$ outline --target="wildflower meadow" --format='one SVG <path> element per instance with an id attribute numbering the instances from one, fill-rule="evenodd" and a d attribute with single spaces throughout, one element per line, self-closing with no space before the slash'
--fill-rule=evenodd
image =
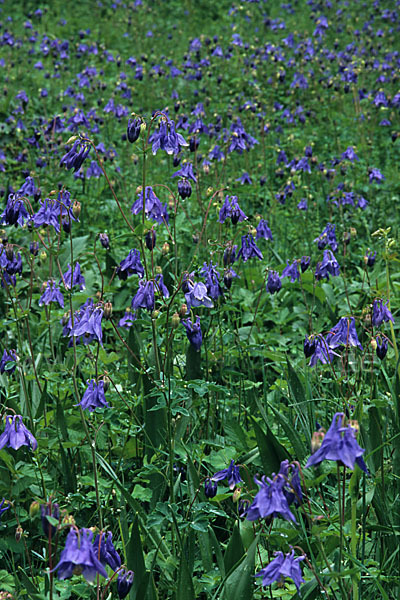
<path id="1" fill-rule="evenodd" d="M 80 2 L 0 0 L 0 600 L 264 600 L 400 600 L 400 213 L 400 0 L 85 0 Z"/>

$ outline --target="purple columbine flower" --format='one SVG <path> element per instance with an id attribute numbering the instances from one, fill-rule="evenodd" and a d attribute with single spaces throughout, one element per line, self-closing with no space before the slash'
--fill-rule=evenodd
<path id="1" fill-rule="evenodd" d="M 244 172 L 241 177 L 239 177 L 236 181 L 241 183 L 241 185 L 247 184 L 251 185 L 252 183 L 252 181 L 250 175 L 246 172 Z"/>
<path id="2" fill-rule="evenodd" d="M 110 247 L 109 236 L 106 234 L 108 233 L 101 233 L 100 232 L 99 237 L 102 247 L 108 250 Z"/>
<path id="3" fill-rule="evenodd" d="M 336 413 L 333 418 L 331 425 L 324 437 L 320 448 L 307 460 L 306 468 L 319 465 L 323 460 L 338 461 L 342 463 L 350 469 L 354 469 L 356 463 L 361 469 L 367 473 L 368 471 L 362 456 L 365 450 L 360 447 L 356 440 L 356 430 L 349 424 L 344 428 L 345 413 Z"/>
<path id="4" fill-rule="evenodd" d="M 315 352 L 318 338 L 312 335 L 310 336 L 306 336 L 304 342 L 303 348 L 305 357 L 308 358 L 312 356 Z"/>
<path id="5" fill-rule="evenodd" d="M 316 365 L 319 360 L 323 364 L 332 363 L 334 356 L 340 356 L 331 349 L 328 344 L 328 340 L 323 337 L 322 335 L 318 335 L 316 338 L 315 350 L 308 365 L 312 367 Z"/>
<path id="6" fill-rule="evenodd" d="M 99 559 L 103 566 L 109 565 L 114 572 L 121 566 L 121 559 L 113 544 L 112 539 L 112 533 L 110 532 L 107 533 L 103 532 L 101 534 L 97 534 L 95 539 L 93 543 L 94 550 L 96 555 Z"/>
<path id="7" fill-rule="evenodd" d="M 260 260 L 262 260 L 263 256 L 260 250 L 257 246 L 252 235 L 248 234 L 247 236 L 242 236 L 241 239 L 242 244 L 240 249 L 238 253 L 238 258 L 242 257 L 243 262 L 245 262 L 252 257 L 256 257 Z"/>
<path id="8" fill-rule="evenodd" d="M 261 219 L 258 224 L 256 230 L 256 241 L 262 238 L 266 240 L 273 240 L 273 238 L 271 230 L 268 225 L 267 221 L 263 219 Z"/>
<path id="9" fill-rule="evenodd" d="M 385 322 L 392 321 L 394 324 L 394 318 L 388 307 L 388 300 L 384 305 L 382 300 L 374 300 L 373 306 L 372 317 L 372 325 L 375 327 L 380 327 L 384 321 Z"/>
<path id="10" fill-rule="evenodd" d="M 380 343 L 377 338 L 376 341 L 377 344 L 376 349 L 376 354 L 379 359 L 382 360 L 384 359 L 387 353 L 388 347 L 388 342 L 387 338 L 380 338 Z"/>
<path id="11" fill-rule="evenodd" d="M 189 311 L 193 307 L 206 306 L 204 307 L 211 308 L 214 306 L 212 301 L 208 295 L 208 291 L 207 287 L 204 283 L 200 282 L 193 283 L 189 278 L 186 282 L 189 290 L 185 295 L 186 302 Z"/>
<path id="12" fill-rule="evenodd" d="M 154 292 L 154 281 L 139 280 L 139 288 L 131 303 L 131 308 L 135 309 L 140 308 L 144 308 L 150 310 L 154 310 L 155 301 Z"/>
<path id="13" fill-rule="evenodd" d="M 205 282 L 207 289 L 208 294 L 211 298 L 215 300 L 222 295 L 222 290 L 220 285 L 219 280 L 221 276 L 215 265 L 212 264 L 211 260 L 209 265 L 205 261 L 201 270 L 201 275 L 205 278 Z"/>
<path id="14" fill-rule="evenodd" d="M 305 556 L 294 558 L 294 550 L 292 549 L 290 553 L 284 554 L 280 551 L 273 553 L 276 557 L 264 568 L 260 572 L 256 574 L 256 577 L 263 577 L 262 583 L 263 587 L 269 585 L 276 581 L 282 582 L 286 578 L 292 579 L 296 587 L 298 592 L 302 583 L 304 583 L 300 566 L 300 562 L 304 560 Z"/>
<path id="15" fill-rule="evenodd" d="M 158 273 L 155 277 L 155 288 L 156 292 L 160 293 L 164 298 L 168 298 L 171 296 L 170 295 L 169 291 L 164 282 L 163 275 Z"/>
<path id="16" fill-rule="evenodd" d="M 335 231 L 336 225 L 332 225 L 328 223 L 322 232 L 318 237 L 313 240 L 314 242 L 318 242 L 318 247 L 321 251 L 323 249 L 328 245 L 330 245 L 333 252 L 337 250 L 338 246 Z"/>
<path id="17" fill-rule="evenodd" d="M 300 279 L 300 275 L 298 269 L 298 263 L 297 259 L 294 259 L 291 265 L 288 259 L 287 264 L 287 265 L 283 270 L 281 276 L 281 278 L 286 277 L 290 277 L 290 280 L 292 283 Z"/>
<path id="18" fill-rule="evenodd" d="M 18 197 L 18 194 L 9 194 L 6 206 L 3 212 L 0 217 L 0 223 L 6 225 L 18 225 L 22 227 L 29 218 L 29 214 L 26 208 L 23 200 Z"/>
<path id="19" fill-rule="evenodd" d="M 144 268 L 141 262 L 140 257 L 140 251 L 136 249 L 132 249 L 126 258 L 122 260 L 116 270 L 116 274 L 120 279 L 126 281 L 127 277 L 133 274 L 138 274 L 142 278 L 144 275 Z"/>
<path id="20" fill-rule="evenodd" d="M 127 308 L 124 315 L 120 320 L 118 324 L 118 326 L 122 328 L 129 329 L 133 323 L 137 318 L 136 310 L 132 312 L 130 308 Z"/>
<path id="21" fill-rule="evenodd" d="M 233 244 L 229 243 L 224 252 L 223 258 L 223 262 L 225 267 L 232 264 L 238 260 L 238 256 L 237 245 L 232 246 L 232 245 Z"/>
<path id="22" fill-rule="evenodd" d="M 17 450 L 24 445 L 29 446 L 34 451 L 36 450 L 38 445 L 36 440 L 32 433 L 24 426 L 21 415 L 6 415 L 5 420 L 5 429 L 0 438 L 0 450 L 6 447 Z"/>
<path id="23" fill-rule="evenodd" d="M 88 340 L 97 339 L 102 346 L 102 328 L 103 308 L 100 306 L 96 306 L 85 302 L 84 308 L 79 309 L 75 314 L 74 326 L 69 335 L 77 337 L 84 336 L 88 336 Z"/>
<path id="24" fill-rule="evenodd" d="M 306 211 L 308 210 L 308 206 L 307 199 L 304 198 L 303 197 L 297 205 L 297 208 L 300 210 Z"/>
<path id="25" fill-rule="evenodd" d="M 189 161 L 183 164 L 183 165 L 179 170 L 175 172 L 172 176 L 173 177 L 179 176 L 185 179 L 191 179 L 194 183 L 198 182 L 194 174 L 192 165 Z"/>
<path id="26" fill-rule="evenodd" d="M 310 264 L 311 260 L 312 259 L 308 256 L 303 256 L 300 261 L 301 272 L 304 273 L 308 268 Z"/>
<path id="27" fill-rule="evenodd" d="M 204 483 L 204 491 L 206 498 L 212 498 L 216 496 L 218 490 L 218 486 L 217 482 L 213 482 L 210 478 L 207 478 Z"/>
<path id="28" fill-rule="evenodd" d="M 343 160 L 348 160 L 352 162 L 357 161 L 359 161 L 359 159 L 355 152 L 353 147 L 351 146 L 350 146 L 342 153 L 341 158 Z"/>
<path id="29" fill-rule="evenodd" d="M 219 221 L 221 224 L 225 222 L 226 219 L 230 217 L 232 222 L 234 225 L 247 219 L 247 217 L 241 209 L 239 205 L 237 196 L 232 196 L 226 195 L 224 203 L 220 210 L 219 217 Z"/>
<path id="30" fill-rule="evenodd" d="M 167 211 L 167 204 L 163 205 L 154 192 L 151 186 L 146 186 L 145 191 L 145 214 L 146 218 L 151 219 L 160 224 L 164 222 L 168 223 L 169 219 Z M 142 211 L 143 211 L 143 190 L 138 195 L 137 199 L 132 206 L 131 212 L 136 215 Z"/>
<path id="31" fill-rule="evenodd" d="M 202 343 L 202 334 L 200 324 L 200 318 L 201 317 L 197 316 L 195 323 L 192 323 L 191 319 L 182 320 L 181 322 L 185 327 L 187 336 L 189 341 L 196 351 L 200 350 Z"/>
<path id="32" fill-rule="evenodd" d="M 325 278 L 329 281 L 329 275 L 335 276 L 339 276 L 340 272 L 340 267 L 332 251 L 330 250 L 325 250 L 322 262 L 317 263 L 315 272 L 315 276 L 316 280 L 321 280 L 319 279 Z"/>
<path id="33" fill-rule="evenodd" d="M 61 554 L 59 562 L 53 570 L 58 570 L 58 579 L 63 580 L 72 577 L 74 573 L 81 573 L 88 582 L 93 583 L 98 573 L 106 578 L 108 577 L 105 568 L 98 559 L 92 542 L 93 532 L 89 529 L 81 529 L 78 535 L 75 529 L 71 528 L 68 534 L 64 548 Z"/>
<path id="34" fill-rule="evenodd" d="M 91 146 L 87 143 L 83 142 L 80 140 L 76 140 L 73 145 L 71 149 L 61 158 L 60 162 L 60 166 L 65 166 L 67 170 L 73 169 L 74 173 L 78 171 L 87 157 L 90 151 Z"/>
<path id="35" fill-rule="evenodd" d="M 89 410 L 89 412 L 93 412 L 96 408 L 100 408 L 109 407 L 108 403 L 105 398 L 104 385 L 104 381 L 100 380 L 97 384 L 94 379 L 89 380 L 91 381 L 87 381 L 88 386 L 80 402 L 75 406 L 80 406 L 85 409 Z"/>
<path id="36" fill-rule="evenodd" d="M 378 168 L 372 168 L 370 169 L 369 170 L 369 181 L 370 183 L 375 182 L 379 184 L 383 183 L 384 179 L 385 181 L 385 177 Z"/>
<path id="37" fill-rule="evenodd" d="M 134 572 L 130 570 L 127 571 L 123 568 L 119 573 L 117 580 L 117 592 L 120 600 L 123 600 L 129 593 L 132 587 L 134 578 Z"/>
<path id="38" fill-rule="evenodd" d="M 185 199 L 190 197 L 192 193 L 192 189 L 190 181 L 186 180 L 187 179 L 183 179 L 178 181 L 178 192 L 181 198 Z"/>
<path id="39" fill-rule="evenodd" d="M 127 129 L 127 136 L 128 140 L 130 143 L 134 143 L 139 137 L 141 129 L 142 122 L 143 122 L 141 118 L 136 118 L 132 119 L 129 119 Z"/>
<path id="40" fill-rule="evenodd" d="M 44 285 L 45 287 L 44 292 L 39 300 L 39 306 L 42 306 L 43 304 L 47 305 L 51 302 L 58 302 L 61 307 L 64 307 L 64 299 L 62 294 L 60 290 L 56 284 L 54 280 L 48 280 Z"/>
<path id="41" fill-rule="evenodd" d="M 229 467 L 217 472 L 212 476 L 211 481 L 216 482 L 227 480 L 230 489 L 233 490 L 238 483 L 242 482 L 240 475 L 239 467 L 235 465 L 234 461 L 231 460 Z"/>
<path id="42" fill-rule="evenodd" d="M 0 373 L 2 374 L 6 373 L 9 377 L 15 370 L 17 365 L 18 358 L 15 350 L 11 349 L 10 351 L 4 350 L 0 363 Z"/>
<path id="43" fill-rule="evenodd" d="M 174 121 L 162 116 L 159 122 L 159 126 L 157 130 L 153 132 L 148 141 L 152 144 L 152 151 L 154 156 L 160 148 L 168 153 L 166 154 L 178 154 L 180 151 L 182 146 L 188 146 L 188 144 L 180 133 L 176 132 Z"/>
<path id="44" fill-rule="evenodd" d="M 373 267 L 375 263 L 376 257 L 377 252 L 371 253 L 373 252 L 368 250 L 365 255 L 364 257 L 364 261 L 367 266 L 369 267 Z"/>
<path id="45" fill-rule="evenodd" d="M 81 268 L 78 262 L 75 264 L 73 275 L 72 272 L 71 266 L 72 265 L 68 264 L 68 269 L 63 275 L 62 280 L 64 284 L 66 289 L 69 290 L 72 286 L 78 285 L 81 292 L 85 287 L 85 279 L 81 273 Z"/>
<path id="46" fill-rule="evenodd" d="M 0 519 L 1 521 L 1 517 L 2 513 L 3 513 L 10 508 L 10 505 L 8 504 L 3 508 L 5 502 L 5 498 L 3 497 L 2 501 L 0 503 Z"/>
<path id="47" fill-rule="evenodd" d="M 342 317 L 339 321 L 330 331 L 326 338 L 327 344 L 332 350 L 341 346 L 353 346 L 358 347 L 362 350 L 362 346 L 358 338 L 355 326 L 355 321 L 354 317 L 346 318 L 348 317 Z"/>
<path id="48" fill-rule="evenodd" d="M 277 292 L 281 289 L 282 285 L 282 284 L 281 280 L 277 271 L 271 270 L 270 270 L 268 274 L 268 277 L 266 285 L 266 290 L 271 294 L 273 294 Z"/>
<path id="49" fill-rule="evenodd" d="M 254 521 L 261 518 L 272 517 L 281 517 L 287 520 L 297 523 L 296 519 L 290 509 L 287 497 L 285 493 L 285 488 L 287 484 L 285 477 L 282 473 L 273 474 L 271 478 L 263 476 L 259 481 L 255 476 L 254 481 L 261 487 L 256 495 L 252 504 L 249 508 L 247 515 L 247 520 Z"/>

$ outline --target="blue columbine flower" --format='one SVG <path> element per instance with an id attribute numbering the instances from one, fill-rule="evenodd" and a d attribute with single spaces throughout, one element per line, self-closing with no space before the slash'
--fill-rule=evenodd
<path id="1" fill-rule="evenodd" d="M 192 323 L 191 319 L 182 320 L 181 322 L 185 327 L 187 336 L 190 342 L 197 352 L 200 350 L 202 343 L 202 334 L 200 324 L 200 318 L 201 317 L 197 316 L 195 323 Z"/>
<path id="2" fill-rule="evenodd" d="M 352 162 L 357 161 L 359 161 L 359 159 L 355 152 L 353 147 L 351 146 L 349 146 L 341 155 L 341 159 L 344 160 L 348 160 Z"/>
<path id="3" fill-rule="evenodd" d="M 365 451 L 358 444 L 356 440 L 356 430 L 349 424 L 344 427 L 345 413 L 336 413 L 333 418 L 331 425 L 324 437 L 320 448 L 307 460 L 306 468 L 319 465 L 324 460 L 339 461 L 349 468 L 353 470 L 356 463 L 363 471 L 368 472 L 366 465 L 362 457 Z"/>
<path id="4" fill-rule="evenodd" d="M 119 573 L 117 580 L 117 592 L 120 600 L 123 600 L 129 593 L 133 584 L 134 576 L 134 572 L 130 570 L 127 571 L 123 568 Z"/>
<path id="5" fill-rule="evenodd" d="M 134 143 L 139 137 L 141 129 L 142 122 L 143 122 L 141 118 L 139 117 L 140 118 L 129 119 L 127 129 L 127 137 L 130 143 Z"/>
<path id="6" fill-rule="evenodd" d="M 365 255 L 364 257 L 364 261 L 367 266 L 369 267 L 373 267 L 375 263 L 376 257 L 377 252 L 371 253 L 373 252 L 368 250 Z"/>
<path id="7" fill-rule="evenodd" d="M 230 217 L 232 222 L 234 225 L 247 219 L 247 217 L 241 209 L 239 205 L 237 196 L 231 196 L 227 195 L 225 198 L 224 203 L 220 210 L 219 215 L 219 221 L 221 224 L 225 222 L 226 219 Z"/>
<path id="8" fill-rule="evenodd" d="M 262 260 L 263 256 L 260 250 L 257 246 L 252 235 L 248 233 L 247 237 L 246 235 L 241 237 L 241 243 L 242 241 L 241 247 L 238 253 L 238 257 L 242 257 L 243 262 L 245 262 L 252 257 L 256 257 L 260 260 Z"/>
<path id="9" fill-rule="evenodd" d="M 348 317 L 342 317 L 339 321 L 330 331 L 326 338 L 327 345 L 332 349 L 342 346 L 353 346 L 358 347 L 362 350 L 362 346 L 358 338 L 355 326 L 355 321 L 354 317 L 346 318 Z"/>
<path id="10" fill-rule="evenodd" d="M 375 327 L 380 327 L 384 321 L 385 322 L 392 321 L 394 324 L 394 318 L 388 307 L 388 300 L 384 305 L 382 300 L 374 300 L 373 306 L 372 317 L 372 325 Z"/>
<path id="11" fill-rule="evenodd" d="M 151 186 L 146 186 L 145 191 L 145 214 L 146 218 L 151 219 L 160 224 L 164 222 L 168 223 L 169 217 L 166 208 L 167 204 L 163 205 L 154 192 Z M 142 211 L 143 211 L 143 190 L 138 195 L 137 199 L 131 207 L 131 212 L 136 215 Z"/>
<path id="12" fill-rule="evenodd" d="M 60 282 L 63 281 L 64 285 L 67 290 L 71 289 L 72 286 L 78 285 L 81 292 L 85 287 L 85 280 L 81 272 L 81 267 L 78 261 L 75 265 L 73 275 L 72 272 L 71 266 L 72 265 L 68 264 L 68 270 L 64 273 Z"/>
<path id="13" fill-rule="evenodd" d="M 332 251 L 330 250 L 325 250 L 322 262 L 318 262 L 316 268 L 315 272 L 315 276 L 316 280 L 321 280 L 319 279 L 325 278 L 329 281 L 329 275 L 335 276 L 339 276 L 340 272 L 340 267 Z"/>
<path id="14" fill-rule="evenodd" d="M 86 409 L 90 412 L 94 411 L 96 408 L 100 408 L 109 407 L 108 403 L 105 398 L 104 381 L 100 380 L 97 384 L 94 379 L 89 380 L 91 381 L 87 381 L 88 386 L 80 402 L 75 406 L 80 406 L 84 409 Z"/>
<path id="15" fill-rule="evenodd" d="M 134 274 L 138 274 L 142 278 L 144 275 L 144 268 L 141 262 L 140 257 L 140 251 L 136 249 L 132 249 L 126 258 L 122 260 L 116 270 L 117 276 L 122 280 L 126 280 L 128 276 Z"/>
<path id="16" fill-rule="evenodd" d="M 29 218 L 29 214 L 25 206 L 23 199 L 19 199 L 18 194 L 9 194 L 6 206 L 3 212 L 0 217 L 0 223 L 6 225 L 18 225 L 22 227 Z"/>
<path id="17" fill-rule="evenodd" d="M 212 476 L 211 481 L 216 482 L 227 480 L 230 489 L 233 490 L 238 483 L 242 482 L 240 475 L 239 467 L 235 465 L 234 461 L 231 460 L 229 467 L 217 472 Z"/>
<path id="18" fill-rule="evenodd" d="M 378 338 L 381 340 L 376 339 L 377 346 L 376 347 L 376 354 L 379 359 L 382 360 L 384 359 L 387 353 L 388 347 L 388 342 L 387 338 Z"/>
<path id="19" fill-rule="evenodd" d="M 285 477 L 281 472 L 276 475 L 274 473 L 271 479 L 264 476 L 259 481 L 255 476 L 254 481 L 259 485 L 260 489 L 256 495 L 252 504 L 249 508 L 247 515 L 247 520 L 254 521 L 261 518 L 272 517 L 281 517 L 287 520 L 297 523 L 296 519 L 290 509 L 287 497 L 285 493 L 285 488 L 287 484 Z"/>
<path id="20" fill-rule="evenodd" d="M 133 323 L 137 318 L 136 310 L 132 312 L 130 308 L 127 308 L 124 315 L 120 320 L 118 324 L 118 326 L 122 328 L 129 329 Z"/>
<path id="21" fill-rule="evenodd" d="M 369 181 L 370 183 L 375 182 L 379 184 L 383 183 L 384 179 L 385 181 L 385 177 L 378 168 L 372 168 L 370 169 L 369 170 Z"/>
<path id="22" fill-rule="evenodd" d="M 281 276 L 281 278 L 286 277 L 290 277 L 290 280 L 292 283 L 300 279 L 300 275 L 298 269 L 298 263 L 297 259 L 294 259 L 291 265 L 288 259 L 287 264 L 287 265 L 283 270 Z"/>
<path id="23" fill-rule="evenodd" d="M 190 181 L 186 180 L 187 179 L 183 179 L 178 181 L 178 192 L 181 198 L 185 199 L 190 197 L 192 193 L 192 189 Z"/>
<path id="24" fill-rule="evenodd" d="M 333 252 L 337 250 L 338 246 L 335 233 L 336 225 L 332 225 L 328 223 L 322 232 L 318 237 L 313 240 L 314 242 L 318 242 L 318 247 L 320 250 L 324 249 L 328 245 L 330 245 Z"/>
<path id="25" fill-rule="evenodd" d="M 174 121 L 164 116 L 162 116 L 159 122 L 158 129 L 151 134 L 149 141 L 152 145 L 152 151 L 154 156 L 160 148 L 168 153 L 166 154 L 178 154 L 182 146 L 188 146 L 188 144 L 180 133 L 176 132 Z"/>
<path id="26" fill-rule="evenodd" d="M 282 283 L 278 273 L 274 270 L 270 270 L 268 274 L 268 277 L 266 285 L 266 290 L 271 294 L 273 294 L 277 292 L 281 289 L 282 285 Z"/>
<path id="27" fill-rule="evenodd" d="M 334 357 L 339 355 L 332 350 L 329 346 L 328 342 L 328 338 L 326 339 L 321 334 L 316 337 L 316 341 L 315 350 L 311 357 L 309 364 L 309 366 L 315 366 L 319 360 L 323 364 L 332 363 Z"/>
<path id="28" fill-rule="evenodd" d="M 305 556 L 294 558 L 294 550 L 292 549 L 290 553 L 284 554 L 280 551 L 273 553 L 276 557 L 264 568 L 260 572 L 255 575 L 258 577 L 263 577 L 262 583 L 263 587 L 269 585 L 275 581 L 282 581 L 286 578 L 291 578 L 296 586 L 298 593 L 301 585 L 304 581 L 299 563 L 304 560 Z"/>
<path id="29" fill-rule="evenodd" d="M 173 177 L 179 176 L 185 179 L 191 179 L 194 183 L 198 182 L 194 174 L 192 165 L 189 161 L 183 164 L 183 165 L 179 170 L 175 172 L 172 176 Z"/>
<path id="30" fill-rule="evenodd" d="M 210 264 L 204 263 L 202 268 L 200 272 L 205 279 L 205 283 L 207 288 L 208 295 L 215 300 L 222 295 L 222 290 L 220 285 L 219 280 L 221 276 L 215 265 L 214 266 L 210 260 Z"/>
<path id="31" fill-rule="evenodd" d="M 256 230 L 256 241 L 262 238 L 266 240 L 273 240 L 273 238 L 271 230 L 268 225 L 267 221 L 263 219 L 261 219 L 258 224 Z"/>
<path id="32" fill-rule="evenodd" d="M 193 307 L 206 306 L 204 307 L 211 308 L 214 306 L 212 300 L 209 298 L 207 286 L 201 282 L 196 282 L 194 283 L 191 279 L 187 279 L 184 283 L 187 285 L 182 285 L 183 290 L 187 287 L 189 291 L 185 293 L 186 303 L 189 311 Z"/>
<path id="33" fill-rule="evenodd" d="M 218 490 L 218 486 L 217 482 L 213 482 L 210 478 L 207 478 L 204 483 L 204 491 L 206 498 L 212 498 L 216 496 Z"/>
<path id="34" fill-rule="evenodd" d="M 112 533 L 110 532 L 106 533 L 104 532 L 97 534 L 93 544 L 94 550 L 96 555 L 99 559 L 103 566 L 109 565 L 112 570 L 116 571 L 121 565 L 121 559 L 113 544 L 112 539 Z"/>
<path id="35" fill-rule="evenodd" d="M 131 303 L 132 309 L 143 308 L 150 310 L 154 310 L 155 301 L 154 292 L 154 281 L 139 280 L 139 288 Z"/>
<path id="36" fill-rule="evenodd" d="M 4 350 L 0 363 L 0 373 L 2 374 L 6 373 L 9 377 L 16 369 L 17 363 L 18 358 L 15 350 L 11 349 L 10 351 Z"/>
<path id="37" fill-rule="evenodd" d="M 18 450 L 21 446 L 25 445 L 30 447 L 34 452 L 37 448 L 38 444 L 32 433 L 24 426 L 21 415 L 6 415 L 5 420 L 5 429 L 0 438 L 0 450 L 5 447 L 13 448 L 14 450 Z"/>
<path id="38" fill-rule="evenodd" d="M 158 273 L 155 277 L 155 288 L 157 292 L 161 294 L 164 298 L 168 298 L 170 297 L 170 293 L 164 282 L 163 275 Z"/>
<path id="39" fill-rule="evenodd" d="M 98 559 L 92 542 L 93 532 L 89 529 L 82 528 L 79 532 L 79 536 L 74 528 L 71 528 L 68 534 L 64 548 L 61 554 L 59 562 L 53 570 L 58 570 L 58 579 L 63 580 L 71 577 L 75 574 L 82 574 L 88 582 L 93 583 L 98 573 L 107 579 L 107 573 L 104 567 Z"/>
<path id="40" fill-rule="evenodd" d="M 78 171 L 87 157 L 90 151 L 91 146 L 87 143 L 80 140 L 76 140 L 73 145 L 71 149 L 61 158 L 60 162 L 60 166 L 65 166 L 67 170 L 73 169 L 75 173 Z"/>
<path id="41" fill-rule="evenodd" d="M 102 328 L 103 308 L 87 302 L 74 314 L 74 326 L 71 330 L 69 335 L 77 337 L 85 336 L 87 340 L 97 339 L 102 345 Z"/>
<path id="42" fill-rule="evenodd" d="M 61 307 L 64 307 L 64 299 L 62 294 L 60 290 L 56 284 L 54 280 L 49 280 L 44 283 L 44 292 L 39 300 L 39 306 L 42 306 L 43 304 L 47 305 L 51 302 L 58 302 Z"/>
<path id="43" fill-rule="evenodd" d="M 308 268 L 310 264 L 311 260 L 312 259 L 308 256 L 304 256 L 300 259 L 300 263 L 301 271 L 303 274 Z"/>

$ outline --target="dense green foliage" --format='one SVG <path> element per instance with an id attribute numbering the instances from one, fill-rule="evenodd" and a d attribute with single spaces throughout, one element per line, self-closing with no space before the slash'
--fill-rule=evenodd
<path id="1" fill-rule="evenodd" d="M 399 2 L 389 1 L 198 2 L 59 2 L 5 2 L 0 4 L 0 136 L 1 251 L 0 488 L 0 598 L 54 600 L 124 597 L 116 582 L 122 571 L 107 565 L 108 579 L 96 574 L 92 583 L 77 558 L 74 574 L 57 565 L 68 535 L 79 530 L 78 554 L 87 528 L 111 538 L 124 566 L 135 574 L 128 598 L 139 600 L 246 600 L 266 598 L 299 598 L 295 577 L 275 576 L 268 587 L 256 576 L 280 551 L 302 557 L 302 599 L 398 599 L 400 595 L 400 370 L 398 344 L 399 287 L 399 123 L 400 103 Z M 247 512 L 259 490 L 282 481 L 294 519 L 275 509 L 251 520 Z M 312 451 L 327 448 L 326 432 L 338 412 L 341 428 L 324 459 L 306 467 Z M 301 491 L 279 471 L 286 459 L 300 479 Z M 361 447 L 368 472 L 355 465 L 354 446 Z M 30 437 L 13 438 L 21 423 L 18 414 L 38 445 Z M 240 480 L 229 480 L 228 467 L 239 466 Z M 67 281 L 78 264 L 84 281 Z"/>

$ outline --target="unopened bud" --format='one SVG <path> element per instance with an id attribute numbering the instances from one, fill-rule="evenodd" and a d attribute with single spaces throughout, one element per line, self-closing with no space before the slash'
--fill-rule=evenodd
<path id="1" fill-rule="evenodd" d="M 188 308 L 186 304 L 182 304 L 180 308 L 178 315 L 182 318 L 187 314 Z"/>
<path id="2" fill-rule="evenodd" d="M 106 302 L 104 306 L 104 313 L 103 311 L 104 318 L 109 319 L 111 318 L 112 314 L 112 303 L 110 302 Z"/>
<path id="3" fill-rule="evenodd" d="M 173 329 L 179 328 L 178 327 L 180 323 L 180 316 L 176 311 L 172 316 L 171 321 L 171 325 Z"/>
<path id="4" fill-rule="evenodd" d="M 96 294 L 95 294 L 98 301 L 101 301 L 102 296 L 101 291 L 97 291 Z"/>
<path id="5" fill-rule="evenodd" d="M 42 252 L 41 250 L 39 257 L 42 262 L 46 261 L 47 257 L 47 253 L 43 250 Z"/>
<path id="6" fill-rule="evenodd" d="M 160 311 L 158 310 L 153 310 L 151 316 L 152 319 L 155 320 L 157 319 L 160 313 Z"/>
<path id="7" fill-rule="evenodd" d="M 162 247 L 162 253 L 163 255 L 167 255 L 169 253 L 170 249 L 169 243 L 165 242 Z"/>
<path id="8" fill-rule="evenodd" d="M 70 311 L 69 311 L 65 313 L 64 314 L 61 320 L 61 324 L 64 326 L 66 326 L 68 324 L 70 317 Z"/>
<path id="9" fill-rule="evenodd" d="M 81 211 L 81 204 L 80 202 L 75 200 L 73 204 L 72 210 L 73 214 L 76 219 L 80 219 L 79 218 Z"/>
<path id="10" fill-rule="evenodd" d="M 233 502 L 238 502 L 240 498 L 241 494 L 241 488 L 236 488 L 233 493 L 232 498 Z"/>
<path id="11" fill-rule="evenodd" d="M 30 506 L 29 510 L 29 514 L 31 518 L 35 517 L 39 512 L 40 510 L 40 503 L 37 501 L 33 501 Z"/>
<path id="12" fill-rule="evenodd" d="M 143 188 L 141 187 L 143 186 L 138 186 L 136 189 L 136 194 L 141 194 Z"/>
<path id="13" fill-rule="evenodd" d="M 353 419 L 348 421 L 348 425 L 352 427 L 355 431 L 356 434 L 360 433 L 359 432 L 359 424 L 357 420 L 356 420 Z"/>
<path id="14" fill-rule="evenodd" d="M 2 244 L 6 244 L 8 240 L 8 236 L 5 230 L 1 229 L 3 230 L 0 230 L 0 234 L 1 242 Z"/>
<path id="15" fill-rule="evenodd" d="M 15 535 L 15 539 L 17 543 L 20 542 L 21 539 L 23 534 L 23 530 L 21 526 L 19 526 L 16 528 Z"/>
<path id="16" fill-rule="evenodd" d="M 377 342 L 375 338 L 372 338 L 370 342 L 370 344 L 373 350 L 375 351 L 377 347 Z"/>
<path id="17" fill-rule="evenodd" d="M 311 441 L 311 453 L 313 454 L 320 448 L 325 435 L 325 431 L 321 430 L 313 433 Z"/>
<path id="18" fill-rule="evenodd" d="M 213 189 L 210 185 L 210 187 L 208 187 L 206 192 L 207 196 L 211 196 L 213 192 Z"/>
<path id="19" fill-rule="evenodd" d="M 156 233 L 153 228 L 152 230 L 148 231 L 145 236 L 145 243 L 148 250 L 152 251 L 154 248 L 156 244 Z"/>
<path id="20" fill-rule="evenodd" d="M 107 392 L 108 388 L 109 390 L 110 380 L 108 376 L 104 376 L 103 378 L 104 386 L 104 392 Z"/>
<path id="21" fill-rule="evenodd" d="M 63 525 L 70 525 L 74 526 L 75 524 L 75 520 L 73 516 L 71 515 L 66 514 L 63 519 L 62 522 Z"/>

